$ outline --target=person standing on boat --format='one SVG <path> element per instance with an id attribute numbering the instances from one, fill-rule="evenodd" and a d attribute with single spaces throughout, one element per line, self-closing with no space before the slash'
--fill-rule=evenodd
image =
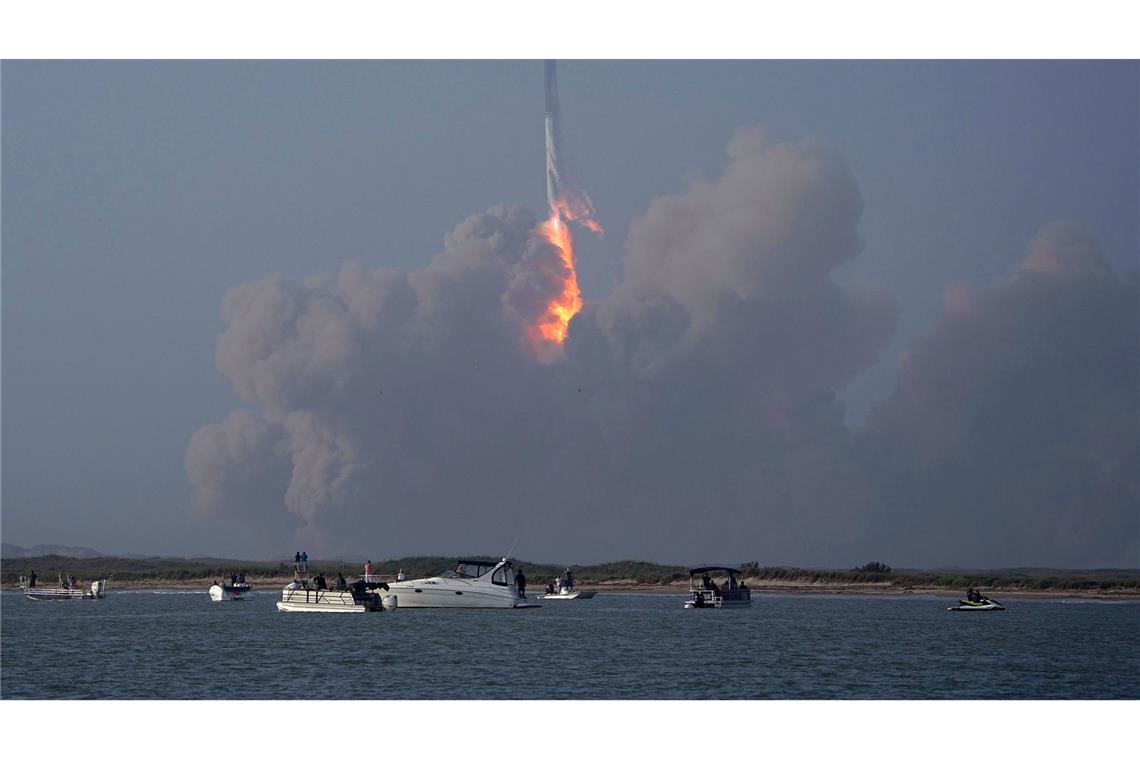
<path id="1" fill-rule="evenodd" d="M 365 562 L 364 568 L 364 578 L 366 582 L 372 582 L 372 576 L 374 571 L 374 567 L 370 559 Z"/>
<path id="2" fill-rule="evenodd" d="M 573 574 L 570 568 L 568 566 L 565 571 L 565 582 L 564 584 L 568 591 L 572 592 L 574 585 Z"/>
<path id="3" fill-rule="evenodd" d="M 404 571 L 402 568 L 400 568 L 397 575 L 397 581 L 404 581 L 406 578 Z"/>
<path id="4" fill-rule="evenodd" d="M 300 554 L 300 565 L 299 567 L 302 572 L 307 572 L 308 555 L 304 550 Z"/>
<path id="5" fill-rule="evenodd" d="M 36 583 L 37 577 L 36 573 L 32 570 L 29 577 L 28 588 L 36 588 Z"/>
<path id="6" fill-rule="evenodd" d="M 526 579 L 521 567 L 516 574 L 514 581 L 520 597 L 525 598 L 526 596 Z"/>

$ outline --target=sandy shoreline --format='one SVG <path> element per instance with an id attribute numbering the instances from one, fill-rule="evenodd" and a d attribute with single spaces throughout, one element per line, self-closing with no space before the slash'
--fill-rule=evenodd
<path id="1" fill-rule="evenodd" d="M 913 595 L 958 598 L 965 594 L 965 589 L 954 589 L 943 587 L 894 587 L 888 584 L 830 584 L 801 582 L 767 583 L 757 580 L 745 580 L 754 594 L 885 596 L 904 596 Z M 1140 589 L 1106 589 L 1086 590 L 995 588 L 980 587 L 983 593 L 1013 598 L 1065 598 L 1133 601 L 1140 600 Z M 632 581 L 612 581 L 608 582 L 576 584 L 579 589 L 610 593 L 664 594 L 681 595 L 687 593 L 687 582 L 667 584 L 645 584 Z M 164 579 L 108 580 L 108 591 L 123 590 L 170 590 L 207 592 L 214 579 L 203 578 L 195 580 L 173 581 Z M 248 578 L 255 591 L 278 591 L 292 580 L 292 576 Z M 528 591 L 531 597 L 545 592 L 542 586 L 530 585 Z M 380 576 L 381 580 L 388 582 L 395 581 L 394 577 Z M 10 587 L 6 590 L 19 591 L 19 587 Z"/>

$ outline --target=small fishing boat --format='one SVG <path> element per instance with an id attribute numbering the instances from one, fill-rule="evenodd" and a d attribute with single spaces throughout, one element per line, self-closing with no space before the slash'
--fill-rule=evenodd
<path id="1" fill-rule="evenodd" d="M 560 590 L 554 593 L 548 593 L 540 595 L 537 598 L 541 600 L 582 600 L 594 598 L 598 591 L 591 590 L 587 591 L 569 590 L 564 586 Z"/>
<path id="2" fill-rule="evenodd" d="M 1006 608 L 997 602 L 984 597 L 978 601 L 959 600 L 958 605 L 949 607 L 948 606 L 947 611 L 1005 611 Z"/>
<path id="3" fill-rule="evenodd" d="M 742 583 L 738 583 L 736 579 L 740 572 L 737 568 L 722 566 L 704 566 L 690 569 L 689 588 L 688 597 L 684 604 L 684 609 L 709 608 L 751 608 L 750 590 Z M 726 577 L 722 585 L 718 585 L 715 579 L 716 575 Z"/>
<path id="4" fill-rule="evenodd" d="M 222 582 L 217 582 L 210 587 L 209 594 L 212 601 L 233 601 L 242 600 L 247 595 L 252 592 L 252 587 L 249 583 L 242 581 L 228 583 Z"/>
<path id="5" fill-rule="evenodd" d="M 79 587 L 79 583 L 69 576 L 65 578 L 61 576 L 57 587 L 43 587 L 36 585 L 36 580 L 33 573 L 32 578 L 21 576 L 20 581 L 20 587 L 27 598 L 37 600 L 103 599 L 105 594 L 106 580 L 93 581 L 88 588 Z"/>

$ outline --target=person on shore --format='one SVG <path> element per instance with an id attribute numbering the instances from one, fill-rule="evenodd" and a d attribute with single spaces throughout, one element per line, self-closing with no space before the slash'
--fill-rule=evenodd
<path id="1" fill-rule="evenodd" d="M 370 582 L 374 571 L 374 567 L 370 559 L 365 562 L 364 568 L 364 577 L 366 582 Z"/>
<path id="2" fill-rule="evenodd" d="M 525 598 L 526 596 L 526 579 L 521 567 L 516 574 L 514 581 L 520 597 Z"/>

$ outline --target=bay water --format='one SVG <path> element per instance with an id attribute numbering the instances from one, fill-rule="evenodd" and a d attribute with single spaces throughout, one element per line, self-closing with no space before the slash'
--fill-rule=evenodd
<path id="1" fill-rule="evenodd" d="M 602 593 L 592 600 L 550 602 L 535 610 L 402 610 L 346 615 L 281 613 L 274 608 L 280 591 L 264 589 L 239 602 L 212 603 L 205 591 L 110 591 L 102 601 L 35 602 L 14 591 L 0 594 L 0 699 L 1140 699 L 1140 602 L 1073 599 L 1004 599 L 1006 612 L 946 612 L 957 597 L 776 595 L 754 594 L 753 608 L 743 610 L 684 610 L 681 595 Z"/>

